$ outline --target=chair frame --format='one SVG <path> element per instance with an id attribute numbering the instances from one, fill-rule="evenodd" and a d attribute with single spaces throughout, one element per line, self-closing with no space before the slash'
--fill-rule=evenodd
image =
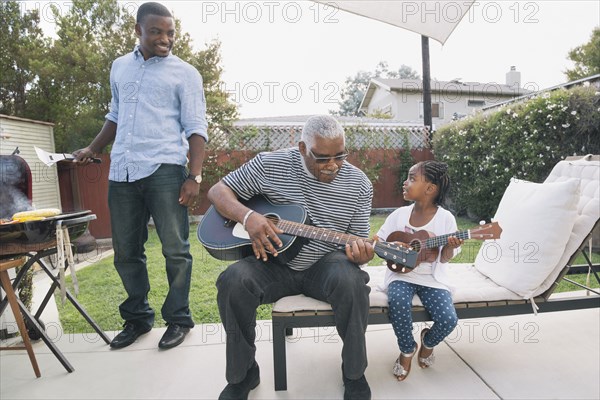
<path id="1" fill-rule="evenodd" d="M 531 313 L 535 303 L 539 308 L 536 312 L 549 312 L 575 310 L 600 307 L 600 290 L 586 287 L 564 277 L 570 275 L 592 271 L 598 283 L 600 283 L 600 264 L 593 264 L 584 250 L 593 232 L 600 225 L 600 219 L 595 222 L 594 227 L 578 248 L 572 255 L 551 287 L 542 294 L 532 300 L 507 300 L 499 301 L 454 303 L 459 319 L 467 319 L 517 315 Z M 276 391 L 287 390 L 286 341 L 286 336 L 292 336 L 294 328 L 325 327 L 335 326 L 333 310 L 303 310 L 291 312 L 272 312 L 273 357 L 274 361 L 274 383 Z M 566 280 L 595 294 L 591 296 L 560 298 L 550 299 L 551 295 L 562 280 Z M 368 321 L 369 325 L 390 323 L 387 307 L 370 307 Z M 412 306 L 413 322 L 423 322 L 432 320 L 423 306 Z M 587 262 L 583 265 L 572 265 L 579 252 L 583 254 Z"/>

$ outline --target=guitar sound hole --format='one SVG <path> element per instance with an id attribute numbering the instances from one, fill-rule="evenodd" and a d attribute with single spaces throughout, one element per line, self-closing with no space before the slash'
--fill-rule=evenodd
<path id="1" fill-rule="evenodd" d="M 267 217 L 269 219 L 276 225 L 279 223 L 280 219 L 280 218 L 278 215 L 270 213 L 266 213 L 268 214 L 264 214 L 266 218 Z"/>

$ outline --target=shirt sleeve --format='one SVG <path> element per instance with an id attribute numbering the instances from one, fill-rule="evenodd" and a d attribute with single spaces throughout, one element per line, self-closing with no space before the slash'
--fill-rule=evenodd
<path id="1" fill-rule="evenodd" d="M 364 238 L 368 238 L 370 233 L 370 218 L 373 193 L 373 188 L 371 182 L 367 180 L 361 189 L 361 192 L 359 196 L 357 211 L 348 229 L 348 233 Z"/>
<path id="2" fill-rule="evenodd" d="M 451 211 L 446 210 L 446 221 L 446 230 L 445 234 L 449 233 L 453 233 L 459 230 L 458 229 L 458 228 L 455 216 L 450 212 Z M 454 249 L 454 253 L 453 257 L 454 257 L 461 252 L 461 247 L 457 247 L 459 248 Z"/>
<path id="3" fill-rule="evenodd" d="M 119 97 L 118 84 L 115 80 L 114 71 L 115 66 L 113 62 L 111 67 L 110 78 L 111 95 L 111 99 L 109 111 L 106 115 L 105 118 L 116 124 L 118 123 L 118 113 Z"/>
<path id="4" fill-rule="evenodd" d="M 449 234 L 456 232 L 458 229 L 456 219 L 452 213 L 446 209 L 442 209 L 443 213 L 443 218 L 439 221 L 440 223 L 436 225 L 434 233 L 437 237 L 438 236 Z M 461 247 L 454 249 L 453 257 L 460 253 Z M 439 252 L 438 260 L 437 260 L 440 265 L 445 265 L 441 261 L 441 257 L 442 251 Z"/>
<path id="5" fill-rule="evenodd" d="M 206 118 L 206 102 L 202 78 L 200 74 L 194 67 L 190 66 L 185 80 L 186 84 L 181 97 L 181 124 L 188 139 L 195 134 L 202 136 L 208 143 L 208 137 L 207 130 L 208 126 Z"/>
<path id="6" fill-rule="evenodd" d="M 262 193 L 263 184 L 265 177 L 263 161 L 263 154 L 259 152 L 259 154 L 235 170 L 223 177 L 223 182 L 235 192 L 237 196 L 244 200 L 248 200 L 258 194 Z"/>
<path id="7" fill-rule="evenodd" d="M 399 225 L 405 225 L 406 222 L 403 219 L 401 222 L 402 216 L 402 208 L 398 208 L 387 217 L 383 224 L 380 228 L 376 235 L 382 240 L 386 241 L 390 234 L 403 229 Z"/>

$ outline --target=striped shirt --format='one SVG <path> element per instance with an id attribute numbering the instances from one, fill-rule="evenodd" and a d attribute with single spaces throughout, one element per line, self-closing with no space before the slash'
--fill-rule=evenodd
<path id="1" fill-rule="evenodd" d="M 319 182 L 307 169 L 298 148 L 292 148 L 261 153 L 223 178 L 223 182 L 235 192 L 240 199 L 247 200 L 259 194 L 265 195 L 273 204 L 298 204 L 306 209 L 312 225 L 317 227 L 367 238 L 370 232 L 369 219 L 373 194 L 372 184 L 363 172 L 345 160 L 335 179 L 329 183 Z M 307 269 L 324 255 L 342 247 L 339 245 L 311 239 L 293 260 L 288 264 L 290 268 L 297 270 Z"/>

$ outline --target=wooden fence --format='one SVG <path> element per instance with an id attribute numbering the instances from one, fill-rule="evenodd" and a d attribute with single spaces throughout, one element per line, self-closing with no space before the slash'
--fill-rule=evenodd
<path id="1" fill-rule="evenodd" d="M 419 127 L 363 126 L 345 126 L 349 156 L 348 161 L 365 171 L 372 181 L 374 186 L 373 208 L 394 208 L 404 205 L 399 183 L 405 179 L 404 171 L 415 162 L 434 158 L 429 146 L 427 132 Z M 206 152 L 199 206 L 189 211 L 194 215 L 203 215 L 210 205 L 206 198 L 206 193 L 211 186 L 227 173 L 241 165 L 260 151 L 269 151 L 296 146 L 300 138 L 301 126 L 233 127 L 213 131 Z M 110 158 L 108 154 L 102 154 L 102 164 L 91 164 L 85 167 L 75 167 L 67 162 L 59 164 L 59 179 L 61 191 L 62 206 L 64 211 L 89 209 L 97 215 L 97 220 L 90 223 L 90 233 L 97 239 L 110 237 L 110 216 L 107 203 Z"/>

